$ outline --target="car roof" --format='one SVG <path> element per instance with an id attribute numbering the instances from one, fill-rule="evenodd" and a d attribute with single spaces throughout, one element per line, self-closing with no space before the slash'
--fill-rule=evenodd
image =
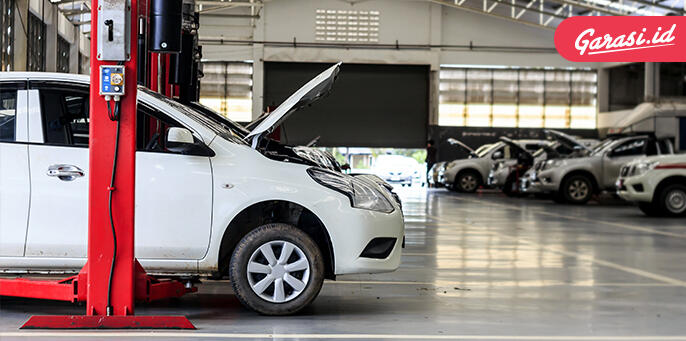
<path id="1" fill-rule="evenodd" d="M 73 74 L 67 73 L 45 72 L 0 72 L 0 81 L 15 80 L 43 80 L 60 81 L 60 80 L 84 83 L 90 82 L 90 75 Z"/>

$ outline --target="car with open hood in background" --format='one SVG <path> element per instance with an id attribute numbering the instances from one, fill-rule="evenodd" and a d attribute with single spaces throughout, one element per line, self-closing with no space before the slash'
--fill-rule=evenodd
<path id="1" fill-rule="evenodd" d="M 509 146 L 516 153 L 516 158 L 506 159 L 494 163 L 489 173 L 487 183 L 489 187 L 500 189 L 508 196 L 515 196 L 519 194 L 519 190 L 517 186 L 518 179 L 533 165 L 534 161 L 533 153 L 525 149 L 519 144 L 512 140 L 506 137 L 500 137 L 499 140 Z M 549 145 L 551 143 L 545 143 L 542 147 Z"/>
<path id="2" fill-rule="evenodd" d="M 513 141 L 522 148 L 514 148 L 502 141 L 492 144 L 478 152 L 474 156 L 467 159 L 462 159 L 454 160 L 448 163 L 444 172 L 444 184 L 448 189 L 460 192 L 471 193 L 475 192 L 480 186 L 485 185 L 490 171 L 495 162 L 509 160 L 516 160 L 519 154 L 520 149 L 532 151 L 538 150 L 542 144 L 548 143 L 544 140 L 515 140 Z"/>
<path id="3" fill-rule="evenodd" d="M 445 161 L 440 161 L 433 165 L 429 172 L 428 181 L 430 187 L 444 187 L 443 181 L 444 182 L 443 178 L 447 162 Z M 454 146 L 466 152 L 468 158 L 475 157 L 482 150 L 491 145 L 489 144 L 483 145 L 476 150 L 473 149 L 467 145 L 458 140 L 454 138 L 449 138 L 445 141 L 452 146 Z"/>
<path id="4" fill-rule="evenodd" d="M 239 301 L 259 313 L 271 315 L 292 314 L 304 308 L 316 298 L 325 279 L 335 279 L 337 275 L 394 271 L 399 266 L 404 235 L 404 219 L 400 206 L 388 192 L 376 183 L 322 167 L 267 139 L 266 135 L 289 115 L 327 94 L 333 86 L 340 64 L 335 64 L 301 87 L 243 138 L 234 128 L 218 124 L 199 111 L 141 87 L 138 91 L 138 113 L 120 113 L 137 116 L 135 256 L 148 273 L 173 277 L 228 278 Z M 4 72 L 0 74 L 0 86 L 19 103 L 15 111 L 16 132 L 11 141 L 0 141 L 0 155 L 12 158 L 12 163 L 3 162 L 0 183 L 9 184 L 12 190 L 0 192 L 0 200 L 10 200 L 16 209 L 0 211 L 0 273 L 77 273 L 86 263 L 88 226 L 89 120 L 90 78 L 83 75 L 50 73 Z"/>
<path id="5" fill-rule="evenodd" d="M 592 152 L 586 156 L 574 158 L 559 158 L 546 161 L 540 169 L 536 171 L 536 180 L 540 182 L 541 191 L 552 194 L 554 200 L 561 203 L 580 204 L 586 204 L 594 195 L 604 191 L 614 191 L 616 181 L 620 173 L 621 167 L 633 160 L 640 157 L 656 155 L 673 154 L 674 148 L 670 139 L 659 139 L 646 135 L 633 136 L 608 139 L 594 148 Z"/>
<path id="6" fill-rule="evenodd" d="M 518 184 L 519 192 L 523 194 L 543 194 L 540 188 L 540 183 L 537 178 L 537 173 L 544 165 L 549 160 L 564 158 L 570 158 L 586 156 L 591 153 L 594 147 L 601 142 L 595 139 L 583 138 L 577 138 L 555 130 L 544 130 L 544 132 L 551 141 L 551 143 L 543 146 L 537 151 L 533 153 L 534 161 L 534 165 L 524 174 L 519 179 Z"/>
<path id="7" fill-rule="evenodd" d="M 638 158 L 630 162 L 621 168 L 619 177 L 616 184 L 618 194 L 622 199 L 636 204 L 647 216 L 686 216 L 686 154 L 676 154 L 674 155 L 662 155 Z"/>

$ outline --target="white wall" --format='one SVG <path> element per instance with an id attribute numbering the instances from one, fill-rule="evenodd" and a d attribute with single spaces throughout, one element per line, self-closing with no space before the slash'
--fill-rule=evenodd
<path id="1" fill-rule="evenodd" d="M 430 65 L 434 72 L 443 64 L 500 65 L 514 66 L 591 67 L 595 65 L 567 62 L 554 51 L 553 31 L 534 27 L 421 0 L 373 0 L 354 2 L 335 0 L 273 0 L 265 3 L 253 28 L 249 27 L 250 19 L 242 18 L 221 18 L 217 16 L 201 16 L 200 36 L 204 59 L 218 61 L 254 60 L 255 82 L 253 89 L 253 116 L 259 115 L 262 107 L 262 85 L 263 61 L 337 62 L 341 60 L 345 63 L 416 64 Z M 443 48 L 399 49 L 392 48 L 376 49 L 316 47 L 297 47 L 298 42 L 315 42 L 315 13 L 316 9 L 332 9 L 379 10 L 380 14 L 379 44 L 392 44 L 441 45 Z M 275 42 L 296 42 L 296 47 L 281 47 L 256 45 L 219 45 L 216 41 L 221 38 L 227 40 L 245 40 Z M 497 51 L 497 47 L 545 48 L 551 50 L 544 52 L 515 52 Z M 465 48 L 444 47 L 447 45 L 461 45 L 470 46 L 470 42 L 475 46 L 496 46 L 496 52 L 472 51 Z M 431 116 L 435 116 L 437 101 L 432 101 Z M 213 44 L 201 41 L 211 39 Z M 242 9 L 244 15 L 249 9 Z"/>

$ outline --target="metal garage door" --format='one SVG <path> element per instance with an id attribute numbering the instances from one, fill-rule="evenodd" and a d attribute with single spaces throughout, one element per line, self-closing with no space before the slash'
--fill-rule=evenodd
<path id="1" fill-rule="evenodd" d="M 331 95 L 292 115 L 282 126 L 281 132 L 282 140 L 292 144 L 303 144 L 320 135 L 319 146 L 352 146 L 375 147 L 424 148 L 427 135 L 429 84 L 429 66 L 368 65 L 364 64 L 343 64 Z M 305 63 L 265 62 L 265 72 L 264 105 L 275 107 L 301 86 L 332 64 Z"/>

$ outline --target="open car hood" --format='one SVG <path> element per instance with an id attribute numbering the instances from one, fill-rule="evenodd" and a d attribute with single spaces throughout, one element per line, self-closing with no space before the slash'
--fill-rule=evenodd
<path id="1" fill-rule="evenodd" d="M 499 138 L 499 140 L 508 145 L 520 151 L 529 155 L 531 155 L 531 153 L 523 147 L 523 146 L 509 138 L 504 136 L 503 136 Z"/>
<path id="2" fill-rule="evenodd" d="M 548 129 L 543 131 L 548 136 L 566 145 L 571 148 L 580 148 L 588 152 L 592 149 L 588 147 L 573 137 L 569 135 L 555 130 L 550 130 Z"/>
<path id="3" fill-rule="evenodd" d="M 315 77 L 294 93 L 265 118 L 246 136 L 245 140 L 253 139 L 253 147 L 257 147 L 257 141 L 264 133 L 268 133 L 283 122 L 286 118 L 299 109 L 314 102 L 330 93 L 334 82 L 339 72 L 340 62 Z"/>
<path id="4" fill-rule="evenodd" d="M 474 149 L 473 149 L 464 143 L 454 138 L 449 138 L 446 140 L 449 144 L 460 147 L 464 149 L 469 153 L 473 155 L 475 153 Z"/>

